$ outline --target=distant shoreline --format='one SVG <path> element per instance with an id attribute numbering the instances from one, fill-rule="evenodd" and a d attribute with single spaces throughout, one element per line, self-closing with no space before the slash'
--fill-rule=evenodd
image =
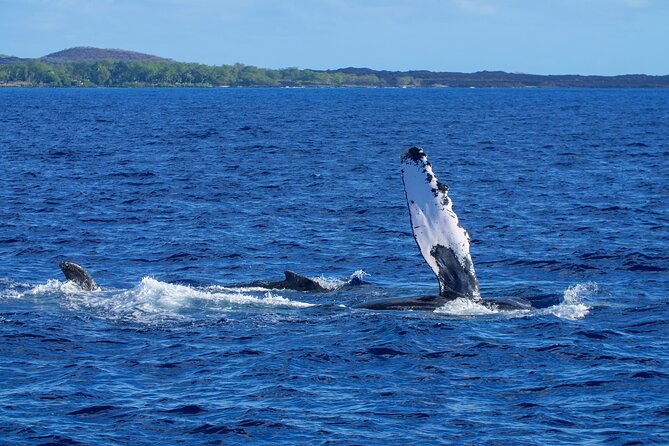
<path id="1" fill-rule="evenodd" d="M 214 90 L 276 90 L 289 89 L 314 90 L 371 90 L 375 89 L 390 90 L 512 90 L 636 90 L 667 90 L 669 86 L 654 86 L 650 87 L 640 86 L 620 86 L 602 87 L 580 86 L 551 86 L 541 87 L 525 86 L 517 87 L 497 86 L 475 87 L 427 86 L 406 87 L 388 86 L 308 86 L 292 87 L 282 86 L 203 86 L 199 85 L 163 86 L 148 85 L 144 86 L 64 86 L 4 84 L 0 83 L 0 90 L 5 89 L 45 90 L 49 89 L 62 90 L 122 90 L 126 89 L 141 90 L 157 89 L 172 90 L 195 90 L 199 89 Z"/>
<path id="2" fill-rule="evenodd" d="M 240 64 L 215 66 L 192 63 L 182 63 L 156 56 L 127 51 L 80 47 L 50 54 L 38 59 L 24 59 L 12 56 L 0 56 L 0 87 L 57 87 L 80 88 L 108 87 L 137 88 L 240 88 L 274 87 L 280 88 L 509 88 L 669 88 L 669 75 L 660 76 L 640 74 L 633 74 L 610 76 L 588 75 L 541 75 L 492 71 L 483 71 L 472 73 L 448 72 L 436 72 L 425 70 L 399 71 L 375 70 L 367 68 L 345 68 L 330 70 L 318 70 L 291 68 L 272 69 Z"/>

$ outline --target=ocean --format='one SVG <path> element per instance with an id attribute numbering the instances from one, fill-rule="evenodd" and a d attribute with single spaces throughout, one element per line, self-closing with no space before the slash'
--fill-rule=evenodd
<path id="1" fill-rule="evenodd" d="M 509 89 L 0 89 L 0 445 L 306 444 L 339 445 L 506 444 L 669 444 L 669 90 Z M 375 311 L 354 307 L 375 299 L 436 294 L 439 286 L 413 240 L 400 172 L 399 154 L 415 144 L 424 148 L 439 179 L 449 186 L 454 209 L 471 237 L 471 252 L 484 298 L 520 298 L 549 303 L 530 310 L 495 311 L 461 300 L 433 311 Z M 234 286 L 256 280 L 281 280 L 286 269 L 317 279 L 329 291 L 316 293 Z M 57 265 L 65 259 L 84 265 L 102 289 L 86 292 L 66 281 Z M 343 286 L 351 276 L 364 279 L 361 286 Z"/>

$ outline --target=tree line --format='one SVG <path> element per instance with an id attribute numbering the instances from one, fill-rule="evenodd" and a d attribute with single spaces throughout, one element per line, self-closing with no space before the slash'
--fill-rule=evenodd
<path id="1" fill-rule="evenodd" d="M 0 57 L 0 86 L 9 85 L 48 87 L 277 87 L 473 87 L 486 88 L 494 87 L 519 88 L 523 87 L 638 88 L 669 88 L 669 76 L 628 75 L 614 76 L 546 75 L 482 71 L 473 73 L 417 71 L 380 71 L 363 68 L 348 68 L 324 71 L 297 68 L 269 69 L 240 64 L 215 66 L 159 60 L 123 61 L 106 60 L 98 61 L 74 61 L 59 63 L 46 63 L 37 59 L 24 59 L 3 64 Z"/>
<path id="2" fill-rule="evenodd" d="M 0 84 L 12 84 L 51 87 L 161 87 L 169 86 L 214 87 L 228 86 L 235 87 L 326 86 L 395 86 L 418 85 L 418 81 L 406 76 L 399 76 L 395 82 L 384 80 L 373 74 L 358 75 L 339 72 L 328 72 L 294 68 L 276 69 L 267 69 L 241 64 L 214 66 L 192 63 L 149 61 L 89 61 L 49 64 L 35 60 L 29 60 L 0 65 Z"/>

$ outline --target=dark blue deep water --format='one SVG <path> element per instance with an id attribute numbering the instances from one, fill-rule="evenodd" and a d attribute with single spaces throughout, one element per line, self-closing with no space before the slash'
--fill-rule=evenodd
<path id="1" fill-rule="evenodd" d="M 0 441 L 3 445 L 298 444 L 668 444 L 669 435 L 669 90 L 532 90 L 72 89 L 1 89 L 0 98 Z M 454 207 L 472 238 L 472 254 L 485 298 L 521 297 L 550 303 L 532 311 L 494 312 L 463 304 L 428 312 L 382 312 L 353 308 L 355 304 L 384 297 L 406 297 L 437 292 L 437 284 L 413 241 L 399 169 L 399 152 L 413 144 L 424 147 L 439 178 L 450 186 Z M 319 279 L 333 291 L 321 294 L 225 286 L 260 279 L 279 280 L 287 268 Z M 64 281 L 57 264 L 66 258 L 86 266 L 103 289 L 87 293 Z M 366 284 L 353 288 L 339 287 L 352 273 L 363 270 Z"/>

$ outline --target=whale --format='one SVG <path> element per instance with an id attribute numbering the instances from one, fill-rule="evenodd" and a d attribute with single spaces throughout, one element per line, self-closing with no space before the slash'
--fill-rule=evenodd
<path id="1" fill-rule="evenodd" d="M 279 290 L 284 289 L 296 291 L 320 293 L 333 291 L 340 288 L 346 288 L 360 286 L 367 283 L 363 280 L 363 275 L 354 272 L 340 287 L 332 288 L 325 287 L 316 280 L 299 274 L 289 270 L 284 271 L 285 280 L 277 281 L 256 281 L 248 283 L 233 285 L 230 287 L 258 287 L 270 289 L 275 289 Z"/>
<path id="2" fill-rule="evenodd" d="M 401 172 L 413 237 L 422 256 L 436 277 L 439 288 L 439 294 L 412 297 L 390 298 L 359 303 L 353 307 L 374 310 L 408 310 L 433 311 L 456 299 L 464 299 L 480 304 L 493 310 L 508 310 L 531 309 L 533 304 L 523 298 L 501 299 L 489 299 L 481 297 L 478 280 L 470 252 L 470 239 L 467 231 L 460 225 L 458 216 L 453 209 L 448 186 L 438 180 L 423 148 L 414 146 L 404 151 L 400 157 Z M 291 271 L 284 271 L 285 279 L 278 281 L 257 281 L 231 287 L 259 287 L 271 289 L 285 289 L 306 292 L 324 292 L 331 291 L 314 280 Z M 60 267 L 68 281 L 75 283 L 85 290 L 97 290 L 98 286 L 88 272 L 81 266 L 70 261 L 63 261 Z M 352 276 L 344 286 L 360 285 L 364 283 L 360 277 Z"/>
<path id="3" fill-rule="evenodd" d="M 284 272 L 285 277 L 284 280 L 278 281 L 257 281 L 244 284 L 234 285 L 234 287 L 258 287 L 270 289 L 286 289 L 305 292 L 323 292 L 330 291 L 314 280 L 291 271 L 288 270 Z"/>
<path id="4" fill-rule="evenodd" d="M 288 270 L 284 272 L 285 280 L 277 281 L 256 281 L 251 283 L 231 285 L 230 288 L 255 287 L 259 287 L 269 289 L 282 289 L 306 292 L 327 292 L 332 290 L 324 287 L 315 280 Z M 67 281 L 78 285 L 82 290 L 89 291 L 97 291 L 99 288 L 90 274 L 81 266 L 71 261 L 64 261 L 58 264 Z M 360 277 L 353 275 L 343 286 L 356 286 L 364 283 Z"/>
<path id="5" fill-rule="evenodd" d="M 99 289 L 92 277 L 82 266 L 70 261 L 63 261 L 58 265 L 68 281 L 77 285 L 82 289 L 88 291 L 94 291 Z"/>
<path id="6" fill-rule="evenodd" d="M 523 299 L 485 299 L 480 296 L 479 283 L 470 252 L 470 238 L 467 231 L 462 227 L 454 210 L 452 201 L 448 194 L 449 190 L 448 186 L 438 180 L 424 150 L 415 146 L 404 151 L 400 157 L 401 174 L 409 213 L 413 237 L 423 258 L 436 277 L 439 288 L 439 294 L 405 298 L 392 298 L 359 303 L 356 307 L 374 310 L 410 310 L 433 311 L 451 301 L 462 298 L 478 303 L 494 310 L 511 310 L 531 308 L 531 304 Z"/>

